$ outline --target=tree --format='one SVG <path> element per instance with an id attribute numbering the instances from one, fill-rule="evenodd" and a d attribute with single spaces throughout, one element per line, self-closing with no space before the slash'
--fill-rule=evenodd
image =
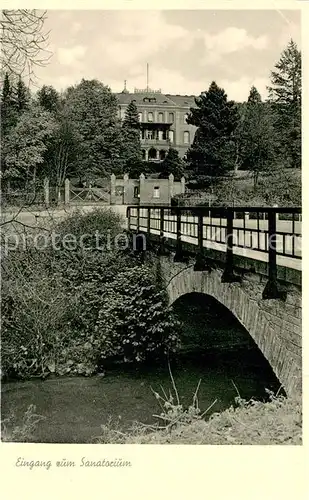
<path id="1" fill-rule="evenodd" d="M 5 136 L 9 131 L 11 127 L 15 124 L 16 120 L 16 110 L 14 106 L 14 90 L 8 73 L 5 73 L 1 98 L 1 137 Z"/>
<path id="2" fill-rule="evenodd" d="M 44 155 L 44 166 L 42 170 L 42 174 L 50 179 L 56 187 L 56 200 L 59 197 L 60 189 L 63 185 L 65 180 L 71 169 L 73 170 L 77 162 L 78 153 L 80 148 L 80 144 L 81 138 L 76 129 L 76 126 L 68 116 L 68 114 L 64 108 L 64 104 L 60 94 L 51 86 L 44 85 L 37 93 L 38 104 L 46 111 L 50 113 L 55 118 L 57 125 L 49 142 L 49 146 Z"/>
<path id="3" fill-rule="evenodd" d="M 45 65 L 49 58 L 47 49 L 48 35 L 44 30 L 44 25 L 46 18 L 46 11 L 42 12 L 35 9 L 18 9 L 14 10 L 1 10 L 0 27 L 1 61 L 2 73 L 6 72 L 15 77 L 26 76 L 32 77 L 33 73 L 33 68 L 36 64 L 40 66 Z"/>
<path id="4" fill-rule="evenodd" d="M 167 177 L 171 174 L 173 174 L 175 178 L 175 179 L 179 179 L 183 176 L 184 170 L 184 163 L 179 156 L 179 154 L 177 150 L 173 148 L 169 148 L 168 152 L 164 160 L 161 165 L 162 173 L 161 172 L 161 177 Z"/>
<path id="5" fill-rule="evenodd" d="M 122 151 L 124 158 L 124 170 L 132 177 L 138 177 L 142 173 L 143 169 L 142 155 L 140 139 L 140 125 L 137 107 L 132 100 L 126 108 L 124 120 L 122 124 Z"/>
<path id="6" fill-rule="evenodd" d="M 29 104 L 30 98 L 30 92 L 21 77 L 19 77 L 18 80 L 15 93 L 15 100 L 14 104 L 18 113 L 20 114 L 25 110 L 27 109 Z"/>
<path id="7" fill-rule="evenodd" d="M 122 153 L 121 124 L 117 116 L 117 98 L 112 93 L 109 87 L 96 80 L 87 80 L 83 79 L 78 85 L 68 88 L 64 95 L 64 110 L 68 119 L 74 126 L 80 137 L 80 148 L 78 162 L 75 173 L 86 180 L 91 181 L 96 177 L 109 175 L 113 172 L 118 173 L 122 172 L 124 160 Z"/>
<path id="8" fill-rule="evenodd" d="M 78 156 L 80 149 L 80 136 L 77 131 L 75 125 L 71 123 L 64 110 L 56 115 L 56 126 L 53 134 L 49 142 L 49 146 L 45 154 L 45 163 L 47 167 L 44 172 L 54 184 L 56 188 L 56 200 L 59 197 L 60 189 L 63 185 L 70 172 L 74 173 L 74 168 L 76 171 L 76 165 L 78 161 Z"/>
<path id="9" fill-rule="evenodd" d="M 187 153 L 187 159 L 193 170 L 198 178 L 210 178 L 210 182 L 212 182 L 228 170 L 234 167 L 235 159 L 235 142 L 233 138 L 233 134 L 236 128 L 239 118 L 237 108 L 234 101 L 228 101 L 224 89 L 218 87 L 216 83 L 212 82 L 208 91 L 202 92 L 200 96 L 195 98 L 196 108 L 191 108 L 190 113 L 187 119 L 187 123 L 197 127 L 193 143 Z"/>
<path id="10" fill-rule="evenodd" d="M 60 98 L 59 94 L 56 89 L 55 89 L 51 86 L 49 86 L 43 85 L 41 89 L 37 92 L 37 95 L 38 101 L 41 107 L 50 112 L 57 112 L 61 106 L 60 102 Z"/>
<path id="11" fill-rule="evenodd" d="M 48 140 L 52 135 L 56 126 L 54 118 L 47 112 L 34 103 L 28 108 L 20 117 L 15 127 L 11 129 L 10 133 L 6 138 L 3 145 L 3 154 L 5 161 L 5 169 L 3 173 L 4 177 L 12 179 L 21 178 L 27 190 L 30 180 L 35 186 L 37 167 L 44 162 L 44 153 L 48 146 Z"/>
<path id="12" fill-rule="evenodd" d="M 140 124 L 138 112 L 137 108 L 134 102 L 132 100 L 128 105 L 125 112 L 125 115 L 123 123 L 123 128 L 136 130 L 139 131 L 140 129 Z"/>
<path id="13" fill-rule="evenodd" d="M 6 155 L 4 154 L 6 142 L 12 130 L 16 125 L 21 114 L 27 109 L 30 99 L 30 92 L 20 77 L 18 80 L 16 88 L 14 88 L 14 85 L 8 73 L 5 73 L 2 93 L 1 98 L 1 130 L 2 144 L 1 167 L 1 173 L 5 172 L 7 168 L 6 163 Z M 7 180 L 4 176 L 4 185 L 8 179 Z"/>
<path id="14" fill-rule="evenodd" d="M 254 188 L 257 188 L 258 179 L 261 172 L 269 171 L 274 159 L 274 144 L 273 137 L 274 133 L 272 121 L 272 116 L 268 105 L 262 102 L 260 94 L 254 86 L 252 86 L 244 112 L 244 118 L 242 128 L 242 163 L 244 167 L 252 172 L 254 181 Z"/>
<path id="15" fill-rule="evenodd" d="M 287 157 L 292 168 L 300 168 L 301 164 L 301 53 L 298 49 L 296 43 L 291 39 L 289 44 L 283 52 L 279 61 L 275 66 L 275 70 L 271 72 L 271 85 L 268 89 L 269 93 L 269 99 L 272 104 L 276 119 L 275 126 L 279 139 L 280 152 L 285 161 Z"/>

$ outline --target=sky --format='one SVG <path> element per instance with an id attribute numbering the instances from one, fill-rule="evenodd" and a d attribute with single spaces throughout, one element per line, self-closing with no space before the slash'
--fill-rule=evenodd
<path id="1" fill-rule="evenodd" d="M 270 73 L 291 38 L 301 47 L 301 15 L 299 11 L 285 10 L 172 10 L 134 11 L 88 10 L 48 10 L 45 28 L 50 31 L 50 50 L 53 54 L 47 66 L 36 69 L 37 85 L 52 85 L 60 90 L 77 83 L 83 78 L 88 79 L 96 78 L 116 92 L 123 91 L 125 79 L 129 90 L 146 87 L 146 68 L 149 63 L 149 87 L 156 89 L 161 89 L 163 93 L 197 95 L 206 90 L 213 80 L 227 92 L 228 98 L 238 101 L 246 101 L 251 86 L 255 85 L 263 98 L 267 97 Z"/>

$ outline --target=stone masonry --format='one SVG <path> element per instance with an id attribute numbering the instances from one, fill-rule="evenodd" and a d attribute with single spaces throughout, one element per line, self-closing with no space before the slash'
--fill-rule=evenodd
<path id="1" fill-rule="evenodd" d="M 202 293 L 212 296 L 231 311 L 249 333 L 269 363 L 278 379 L 282 384 L 287 394 L 290 395 L 301 392 L 302 382 L 302 331 L 301 320 L 302 316 L 301 293 L 300 288 L 292 285 L 287 286 L 287 296 L 286 301 L 278 300 L 262 300 L 262 292 L 266 283 L 266 278 L 257 274 L 246 274 L 241 283 L 221 283 L 222 269 L 214 269 L 209 272 L 205 271 L 194 271 L 193 264 L 174 263 L 171 257 L 160 257 L 161 261 L 162 273 L 165 279 L 169 300 L 171 304 L 182 295 L 194 292 Z"/>

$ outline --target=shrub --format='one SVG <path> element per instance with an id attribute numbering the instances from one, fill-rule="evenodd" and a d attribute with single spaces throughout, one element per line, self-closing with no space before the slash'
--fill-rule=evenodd
<path id="1" fill-rule="evenodd" d="M 148 266 L 139 267 L 141 259 L 130 250 L 124 251 L 113 249 L 106 251 L 98 249 L 94 246 L 87 250 L 80 247 L 70 250 L 61 247 L 57 250 L 51 246 L 42 252 L 30 247 L 25 251 L 21 250 L 11 251 L 7 257 L 2 295 L 2 375 L 9 377 L 45 376 L 50 373 L 90 375 L 96 371 L 101 358 L 117 357 L 124 361 L 142 361 L 150 353 L 165 352 L 176 343 L 175 324 L 164 300 L 163 293 L 158 288 L 155 276 Z M 109 211 L 98 210 L 86 215 L 75 214 L 55 227 L 58 234 L 73 234 L 77 237 L 85 233 L 93 235 L 98 228 L 102 235 L 109 231 L 112 237 L 122 231 L 118 216 Z M 95 243 L 90 235 L 88 243 Z"/>
<path id="2" fill-rule="evenodd" d="M 177 323 L 173 317 L 171 309 L 167 307 L 165 294 L 157 287 L 154 272 L 145 265 L 119 272 L 114 280 L 106 286 L 95 329 L 101 359 L 105 359 L 115 355 L 124 362 L 143 361 L 149 357 L 164 355 L 176 349 L 178 345 Z"/>

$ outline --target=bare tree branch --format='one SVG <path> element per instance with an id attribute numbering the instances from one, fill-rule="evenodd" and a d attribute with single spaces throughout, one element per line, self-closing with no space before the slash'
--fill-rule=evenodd
<path id="1" fill-rule="evenodd" d="M 0 19 L 1 69 L 2 75 L 6 72 L 15 77 L 21 76 L 29 78 L 29 82 L 33 82 L 34 70 L 34 66 L 45 66 L 53 53 L 47 50 L 49 37 L 49 32 L 44 32 L 44 24 L 47 17 L 45 11 L 39 11 L 35 9 L 30 10 L 24 9 L 18 9 L 16 10 L 2 10 Z"/>

